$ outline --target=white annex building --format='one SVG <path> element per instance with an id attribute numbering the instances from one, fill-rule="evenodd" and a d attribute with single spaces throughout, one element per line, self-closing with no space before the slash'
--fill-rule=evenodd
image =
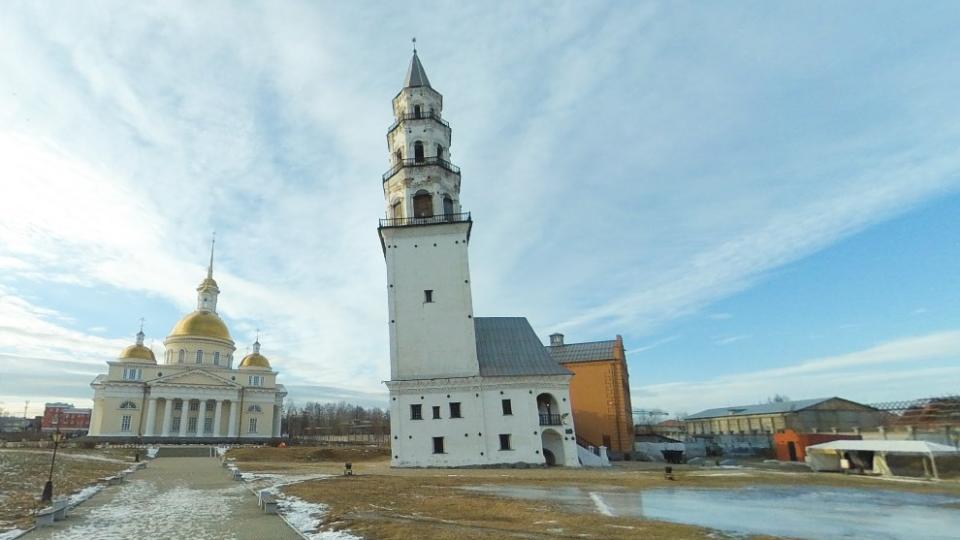
<path id="1" fill-rule="evenodd" d="M 474 318 L 467 251 L 472 227 L 471 215 L 462 211 L 460 200 L 460 170 L 450 162 L 451 127 L 442 117 L 442 96 L 432 88 L 415 50 L 403 88 L 393 100 L 395 121 L 387 134 L 392 167 L 382 176 L 388 216 L 380 222 L 379 233 L 387 266 L 391 377 L 389 381 L 393 467 L 442 467 L 517 464 L 579 465 L 569 393 L 571 372 L 553 360 L 525 318 Z"/>
<path id="2" fill-rule="evenodd" d="M 140 438 L 147 442 L 221 442 L 240 439 L 250 442 L 280 437 L 281 400 L 287 395 L 284 387 L 276 382 L 277 373 L 273 371 L 267 358 L 260 354 L 259 338 L 253 345 L 253 352 L 245 357 L 234 367 L 235 345 L 225 324 L 216 312 L 219 289 L 213 277 L 213 250 L 206 278 L 199 284 L 197 309 L 180 320 L 165 341 L 166 355 L 159 365 L 152 350 L 143 344 L 144 334 L 141 327 L 135 344 L 125 348 L 116 360 L 108 361 L 108 373 L 97 376 L 91 384 L 95 391 L 89 436 L 110 439 Z"/>

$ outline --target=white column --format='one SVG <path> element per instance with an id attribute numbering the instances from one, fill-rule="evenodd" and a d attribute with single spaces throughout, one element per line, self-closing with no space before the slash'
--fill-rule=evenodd
<path id="1" fill-rule="evenodd" d="M 148 401 L 148 406 L 144 436 L 151 437 L 149 436 L 154 436 L 156 417 L 156 407 L 157 397 L 151 397 Z"/>
<path id="2" fill-rule="evenodd" d="M 274 411 L 273 418 L 273 422 L 272 435 L 275 439 L 281 436 L 281 405 L 275 404 L 273 410 Z"/>
<path id="3" fill-rule="evenodd" d="M 165 403 L 163 423 L 162 431 L 161 435 L 164 437 L 170 436 L 171 426 L 172 428 L 173 408 L 173 399 L 169 398 L 165 398 Z"/>
<path id="4" fill-rule="evenodd" d="M 228 437 L 237 437 L 237 422 L 238 404 L 236 399 L 231 399 L 230 404 L 229 422 L 228 429 Z"/>
<path id="5" fill-rule="evenodd" d="M 186 437 L 187 433 L 187 429 L 189 417 L 189 400 L 185 399 L 181 399 L 181 410 L 179 432 L 179 437 Z"/>
<path id="6" fill-rule="evenodd" d="M 216 400 L 214 417 L 213 424 L 213 437 L 221 437 L 221 424 L 222 408 L 223 400 Z"/>
<path id="7" fill-rule="evenodd" d="M 199 402 L 197 422 L 196 433 L 196 437 L 204 437 L 204 428 L 206 412 L 206 399 L 201 399 Z"/>

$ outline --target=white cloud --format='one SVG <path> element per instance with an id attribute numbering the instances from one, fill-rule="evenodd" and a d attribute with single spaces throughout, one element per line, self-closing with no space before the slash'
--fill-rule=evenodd
<path id="1" fill-rule="evenodd" d="M 648 385 L 631 388 L 636 401 L 674 411 L 685 410 L 690 412 L 713 407 L 758 403 L 777 393 L 796 399 L 836 396 L 864 402 L 914 398 L 953 393 L 955 389 L 953 382 L 960 373 L 956 360 L 960 355 L 960 329 L 894 340 L 862 350 L 840 355 L 813 359 L 783 367 L 720 376 L 709 379 Z"/>

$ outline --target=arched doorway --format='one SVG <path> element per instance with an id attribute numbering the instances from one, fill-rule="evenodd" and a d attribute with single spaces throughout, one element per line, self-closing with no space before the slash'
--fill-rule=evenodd
<path id="1" fill-rule="evenodd" d="M 454 214 L 454 204 L 452 198 L 448 195 L 443 196 L 443 207 L 444 215 L 448 216 Z"/>
<path id="2" fill-rule="evenodd" d="M 416 163 L 420 163 L 424 162 L 424 147 L 422 141 L 416 141 L 414 144 L 414 160 Z"/>
<path id="3" fill-rule="evenodd" d="M 431 194 L 424 190 L 420 190 L 415 193 L 413 200 L 414 206 L 414 217 L 418 218 L 433 217 L 433 203 Z"/>
<path id="4" fill-rule="evenodd" d="M 556 431 L 552 429 L 545 429 L 541 435 L 542 451 L 546 464 L 549 466 L 563 465 L 565 462 L 562 436 Z"/>

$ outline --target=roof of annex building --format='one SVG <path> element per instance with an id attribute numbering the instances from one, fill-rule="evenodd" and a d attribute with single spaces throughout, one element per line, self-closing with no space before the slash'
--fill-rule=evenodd
<path id="1" fill-rule="evenodd" d="M 547 375 L 571 375 L 570 371 L 556 362 L 546 350 L 526 318 L 522 317 L 474 317 L 477 352 L 481 376 L 495 377 L 502 376 Z"/>
<path id="2" fill-rule="evenodd" d="M 616 340 L 601 341 L 577 343 L 572 343 L 561 345 L 552 345 L 545 347 L 555 361 L 561 363 L 584 362 L 610 360 L 615 359 L 615 351 L 617 344 Z"/>
<path id="3" fill-rule="evenodd" d="M 766 403 L 762 404 L 727 407 L 707 409 L 686 417 L 685 420 L 691 420 L 722 417 L 733 416 L 740 416 L 764 414 L 780 414 L 798 411 L 815 406 L 832 399 L 839 399 L 832 397 L 820 398 L 801 400 Z"/>

